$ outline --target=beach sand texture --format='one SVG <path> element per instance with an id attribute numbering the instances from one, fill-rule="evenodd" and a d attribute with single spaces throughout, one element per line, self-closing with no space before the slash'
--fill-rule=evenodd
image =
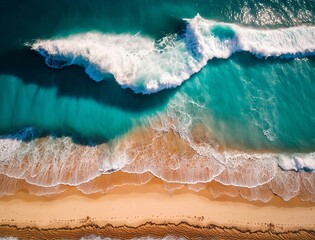
<path id="1" fill-rule="evenodd" d="M 85 195 L 72 188 L 61 194 L 51 197 L 40 197 L 21 192 L 13 196 L 3 197 L 0 201 L 0 236 L 15 236 L 22 239 L 29 238 L 79 238 L 90 234 L 123 239 L 144 236 L 162 237 L 168 235 L 179 236 L 188 238 L 215 239 L 308 239 L 315 238 L 315 204 L 294 199 L 286 202 L 277 197 L 268 203 L 254 202 L 249 202 L 241 198 L 222 197 L 215 199 L 205 190 L 194 192 L 184 187 L 171 193 L 164 190 L 161 180 L 153 179 L 150 183 L 135 187 L 127 186 L 117 187 L 104 194 Z"/>

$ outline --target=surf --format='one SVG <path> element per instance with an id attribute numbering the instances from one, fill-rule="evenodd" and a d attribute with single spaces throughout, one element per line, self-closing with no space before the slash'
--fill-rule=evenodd
<path id="1" fill-rule="evenodd" d="M 268 201 L 261 193 L 267 189 L 287 200 L 299 195 L 300 191 L 307 191 L 308 195 L 300 197 L 308 201 L 314 201 L 314 186 L 308 184 L 315 176 L 309 172 L 314 171 L 314 153 L 308 153 L 246 152 L 239 150 L 228 149 L 220 150 L 211 142 L 200 143 L 194 140 L 199 134 L 178 124 L 173 125 L 170 120 L 165 118 L 162 124 L 153 124 L 148 128 L 135 129 L 118 141 L 108 145 L 91 146 L 72 143 L 71 139 L 67 137 L 55 138 L 51 137 L 39 138 L 29 141 L 25 141 L 35 135 L 34 128 L 27 128 L 9 136 L 1 136 L 0 141 L 1 145 L 0 154 L 1 163 L 0 168 L 0 177 L 4 179 L 0 187 L 0 195 L 9 195 L 14 193 L 25 186 L 38 195 L 47 194 L 56 194 L 65 190 L 68 186 L 72 186 L 86 194 L 104 192 L 116 186 L 111 184 L 110 179 L 106 185 L 102 180 L 99 184 L 97 178 L 108 178 L 117 172 L 121 172 L 131 179 L 128 184 L 142 185 L 151 180 L 153 176 L 168 184 L 189 185 L 193 190 L 195 185 L 202 187 L 212 182 L 217 182 L 224 186 L 234 187 L 256 191 L 259 196 L 257 200 Z M 14 187 L 7 188 L 9 182 Z M 116 182 L 119 186 L 124 183 Z M 254 200 L 250 196 L 248 200 Z M 162 144 L 166 142 L 172 144 Z M 281 185 L 286 182 L 285 186 Z"/>
<path id="2" fill-rule="evenodd" d="M 38 40 L 31 45 L 31 49 L 36 51 L 44 57 L 47 65 L 54 68 L 60 68 L 71 65 L 78 65 L 84 68 L 86 73 L 95 81 L 101 81 L 108 78 L 109 74 L 113 75 L 118 84 L 123 88 L 130 88 L 136 93 L 148 94 L 179 86 L 192 75 L 201 70 L 212 58 L 229 58 L 234 52 L 247 51 L 259 58 L 277 57 L 286 58 L 304 57 L 314 55 L 315 51 L 315 26 L 303 26 L 268 30 L 243 27 L 235 24 L 217 22 L 205 19 L 198 15 L 191 19 L 183 19 L 186 23 L 184 32 L 172 34 L 156 41 L 148 37 L 137 35 L 121 34 L 115 35 L 96 32 L 81 33 L 64 38 L 45 40 Z"/>

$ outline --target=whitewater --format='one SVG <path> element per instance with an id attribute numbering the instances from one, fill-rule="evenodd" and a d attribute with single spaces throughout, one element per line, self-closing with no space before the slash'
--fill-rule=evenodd
<path id="1" fill-rule="evenodd" d="M 85 194 L 105 192 L 115 187 L 125 185 L 142 185 L 150 181 L 154 176 L 164 181 L 166 190 L 173 189 L 169 184 L 175 184 L 179 188 L 186 184 L 191 190 L 199 191 L 207 187 L 208 183 L 215 181 L 225 186 L 236 187 L 243 189 L 239 194 L 244 198 L 253 201 L 260 201 L 269 202 L 275 193 L 287 201 L 297 196 L 306 201 L 315 201 L 315 189 L 312 183 L 315 176 L 312 172 L 315 168 L 315 153 L 251 152 L 230 149 L 220 150 L 220 146 L 213 140 L 211 135 L 206 138 L 207 131 L 194 133 L 195 128 L 192 123 L 192 117 L 183 111 L 190 102 L 180 94 L 170 104 L 166 112 L 161 112 L 155 117 L 148 119 L 150 123 L 149 128 L 135 129 L 108 144 L 104 143 L 100 145 L 79 145 L 73 142 L 70 137 L 40 137 L 35 128 L 26 128 L 14 134 L 0 137 L 0 176 L 2 180 L 0 186 L 0 195 L 11 195 L 24 188 L 28 188 L 30 193 L 37 195 L 48 195 L 61 193 L 66 190 L 68 186 L 73 186 Z M 114 179 L 110 180 L 112 175 L 120 171 L 128 175 L 123 178 L 124 182 L 116 183 Z M 219 196 L 223 194 L 218 190 L 213 189 L 213 196 Z M 27 187 L 18 181 L 22 180 L 31 185 Z M 224 194 L 236 196 L 234 191 Z M 96 180 L 102 177 L 106 180 Z M 199 137 L 203 142 L 198 141 Z"/>
<path id="2" fill-rule="evenodd" d="M 82 33 L 63 38 L 47 40 L 38 40 L 31 44 L 31 48 L 41 54 L 45 59 L 47 65 L 54 68 L 60 68 L 71 65 L 78 65 L 84 68 L 86 73 L 95 81 L 101 81 L 112 76 L 122 88 L 130 88 L 136 93 L 151 94 L 169 88 L 177 87 L 206 65 L 208 61 L 214 58 L 228 58 L 234 53 L 242 51 L 249 52 L 259 58 L 277 57 L 282 58 L 291 58 L 311 56 L 315 54 L 315 26 L 301 26 L 288 28 L 270 29 L 255 29 L 232 24 L 203 19 L 199 14 L 191 19 L 185 19 L 185 28 L 183 32 L 170 34 L 158 40 L 139 35 L 121 34 L 114 35 L 95 32 Z"/>
<path id="3" fill-rule="evenodd" d="M 313 126 L 312 57 L 315 51 L 315 27 L 308 25 L 270 29 L 249 27 L 204 19 L 199 14 L 193 18 L 181 20 L 185 23 L 181 30 L 156 39 L 140 32 L 136 35 L 103 33 L 99 31 L 87 31 L 63 37 L 41 38 L 27 43 L 26 61 L 22 63 L 32 69 L 31 80 L 26 81 L 24 75 L 15 72 L 2 75 L 2 84 L 8 89 L 1 94 L 3 119 L 1 123 L 0 150 L 0 195 L 12 195 L 23 189 L 34 195 L 49 195 L 61 193 L 72 185 L 84 194 L 103 193 L 117 186 L 146 184 L 155 177 L 164 182 L 165 189 L 171 192 L 185 185 L 196 192 L 207 188 L 214 182 L 224 185 L 224 189 L 211 188 L 211 194 L 215 197 L 220 195 L 240 196 L 251 201 L 258 200 L 268 202 L 275 194 L 287 201 L 297 196 L 304 201 L 315 201 L 314 175 L 315 161 L 312 126 Z M 90 78 L 97 82 L 87 81 L 88 77 L 76 68 L 67 68 L 57 71 L 46 67 L 42 58 L 28 48 L 43 56 L 47 65 L 57 69 L 72 65 L 83 67 Z M 123 174 L 124 182 L 116 182 L 114 175 Z M 87 139 L 84 143 L 75 141 L 77 136 Z M 13 55 L 12 69 L 16 69 L 16 60 Z M 32 61 L 38 61 L 38 65 L 26 65 Z M 167 91 L 160 90 L 181 86 L 185 86 Z M 109 84 L 114 78 L 118 85 Z M 93 142 L 94 137 L 100 137 L 100 141 Z M 120 88 L 130 88 L 132 92 Z M 11 109 L 16 109 L 13 115 Z"/>

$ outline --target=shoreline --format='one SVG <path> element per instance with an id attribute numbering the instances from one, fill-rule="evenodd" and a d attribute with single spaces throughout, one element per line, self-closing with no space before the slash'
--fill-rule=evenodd
<path id="1" fill-rule="evenodd" d="M 21 239 L 35 239 L 39 238 L 58 239 L 80 239 L 83 237 L 89 237 L 89 236 L 114 238 L 129 239 L 144 237 L 162 238 L 167 236 L 171 236 L 175 238 L 181 237 L 187 239 L 206 239 L 210 237 L 214 239 L 218 238 L 229 239 L 255 239 L 259 240 L 264 239 L 313 239 L 315 235 L 315 231 L 302 229 L 295 231 L 280 232 L 266 231 L 243 231 L 234 227 L 221 227 L 214 225 L 203 227 L 191 225 L 185 222 L 182 222 L 178 224 L 169 223 L 161 224 L 156 224 L 148 221 L 147 223 L 134 227 L 124 225 L 116 227 L 109 224 L 103 227 L 93 224 L 88 224 L 73 228 L 58 228 L 42 229 L 34 227 L 19 228 L 15 226 L 0 226 L 1 235 L 6 236 L 12 236 Z"/>
<path id="2" fill-rule="evenodd" d="M 141 186 L 124 186 L 113 189 L 104 194 L 85 195 L 73 188 L 53 197 L 40 197 L 21 192 L 11 196 L 7 196 L 0 199 L 0 236 L 13 236 L 22 238 L 53 238 L 60 239 L 65 237 L 70 238 L 79 238 L 91 234 L 107 237 L 130 238 L 144 236 L 162 237 L 166 235 L 172 235 L 193 238 L 210 236 L 240 239 L 249 237 L 253 239 L 281 239 L 284 235 L 289 239 L 308 239 L 315 238 L 315 204 L 294 199 L 286 202 L 276 196 L 269 203 L 255 202 L 250 202 L 238 197 L 233 198 L 224 196 L 216 199 L 210 197 L 209 193 L 203 190 L 198 193 L 184 188 L 176 190 L 171 194 L 164 190 L 162 181 L 155 179 L 153 181 Z"/>

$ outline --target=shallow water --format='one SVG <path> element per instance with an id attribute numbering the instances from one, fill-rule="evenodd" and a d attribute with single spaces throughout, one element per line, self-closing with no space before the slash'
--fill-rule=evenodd
<path id="1" fill-rule="evenodd" d="M 148 172 L 166 181 L 184 184 L 208 183 L 214 180 L 223 184 L 251 188 L 266 186 L 286 200 L 306 191 L 308 195 L 302 199 L 314 201 L 314 187 L 310 184 L 315 166 L 315 117 L 314 56 L 315 50 L 314 1 L 292 1 L 288 7 L 285 1 L 225 1 L 221 2 L 213 1 L 122 1 L 94 1 L 90 3 L 83 1 L 56 1 L 47 6 L 40 1 L 33 0 L 27 3 L 3 0 L 0 4 L 1 13 L 0 20 L 6 33 L 0 40 L 0 173 L 10 178 L 22 179 L 32 185 L 53 188 L 62 184 L 78 186 L 103 174 L 121 170 L 134 174 Z M 290 186 L 280 189 L 280 182 L 290 178 Z M 286 172 L 282 170 L 293 170 L 302 172 Z"/>

